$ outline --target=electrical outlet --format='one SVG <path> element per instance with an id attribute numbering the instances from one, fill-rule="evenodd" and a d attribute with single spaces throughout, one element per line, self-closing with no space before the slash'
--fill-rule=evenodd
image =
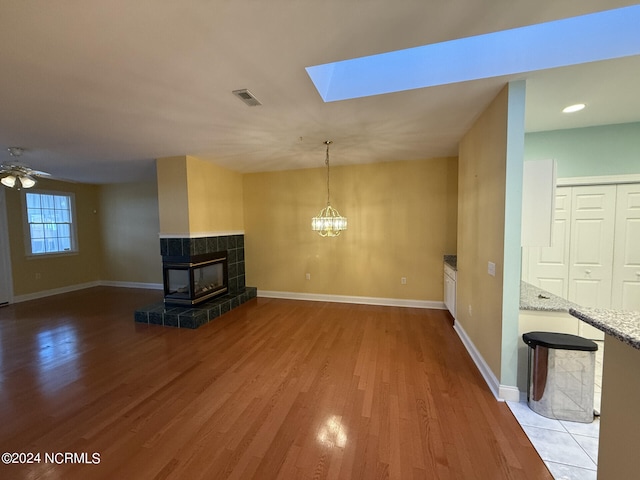
<path id="1" fill-rule="evenodd" d="M 401 283 L 402 285 L 406 285 L 407 283 L 407 278 L 405 277 L 401 277 Z"/>
<path id="2" fill-rule="evenodd" d="M 306 273 L 305 276 L 306 280 L 310 280 L 311 278 L 311 277 L 310 273 Z"/>
<path id="3" fill-rule="evenodd" d="M 35 273 L 35 279 L 37 280 L 41 279 L 41 273 Z"/>
<path id="4" fill-rule="evenodd" d="M 488 262 L 488 274 L 495 277 L 496 271 L 496 266 L 494 262 Z"/>
<path id="5" fill-rule="evenodd" d="M 472 307 L 470 303 L 468 306 L 468 310 L 469 316 L 472 316 Z"/>

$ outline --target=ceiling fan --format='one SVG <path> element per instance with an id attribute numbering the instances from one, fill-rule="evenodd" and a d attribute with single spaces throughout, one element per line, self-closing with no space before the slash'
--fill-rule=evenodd
<path id="1" fill-rule="evenodd" d="M 47 177 L 51 174 L 42 171 L 34 170 L 20 163 L 4 163 L 0 165 L 0 183 L 9 188 L 25 188 L 27 189 L 33 187 L 36 183 L 36 179 L 33 177 Z M 25 149 L 18 147 L 10 147 L 8 150 L 11 156 L 17 159 L 21 156 Z"/>

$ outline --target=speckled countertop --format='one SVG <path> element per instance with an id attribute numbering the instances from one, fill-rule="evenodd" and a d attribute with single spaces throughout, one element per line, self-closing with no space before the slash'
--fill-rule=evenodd
<path id="1" fill-rule="evenodd" d="M 570 308 L 577 308 L 577 305 L 526 282 L 522 281 L 520 292 L 520 310 L 547 311 L 569 312 Z"/>
<path id="2" fill-rule="evenodd" d="M 450 266 L 455 270 L 457 270 L 457 255 L 444 255 L 444 263 L 448 264 Z"/>
<path id="3" fill-rule="evenodd" d="M 570 314 L 602 331 L 615 337 L 636 349 L 640 349 L 640 312 L 636 311 L 625 311 L 582 307 L 577 305 L 569 310 Z"/>

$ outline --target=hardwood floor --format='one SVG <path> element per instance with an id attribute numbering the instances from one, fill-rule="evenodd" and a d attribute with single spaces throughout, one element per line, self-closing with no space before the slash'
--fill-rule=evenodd
<path id="1" fill-rule="evenodd" d="M 0 308 L 0 452 L 40 452 L 41 463 L 0 465 L 0 478 L 123 479 L 312 479 L 548 479 L 552 478 L 507 406 L 495 400 L 457 337 L 445 311 L 266 299 L 255 299 L 195 331 L 134 323 L 133 310 L 159 300 L 160 292 L 100 287 Z M 70 452 L 85 463 L 67 463 L 57 452 Z"/>

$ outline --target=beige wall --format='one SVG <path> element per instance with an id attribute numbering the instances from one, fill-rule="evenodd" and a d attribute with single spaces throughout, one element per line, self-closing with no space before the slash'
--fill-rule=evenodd
<path id="1" fill-rule="evenodd" d="M 120 282 L 153 283 L 162 284 L 162 274 L 159 237 L 159 217 L 157 187 L 155 181 L 147 183 L 136 183 L 105 185 L 99 187 L 99 215 L 103 249 L 102 254 L 101 280 Z"/>
<path id="2" fill-rule="evenodd" d="M 25 246 L 25 230 L 23 214 L 23 202 L 21 190 L 5 189 L 6 195 L 14 296 L 18 296 L 96 281 L 100 280 L 101 250 L 102 246 L 97 212 L 99 203 L 97 186 L 93 185 L 70 183 L 41 179 L 32 191 L 41 190 L 67 192 L 75 194 L 75 207 L 79 252 L 75 254 L 41 257 L 27 257 Z"/>
<path id="3" fill-rule="evenodd" d="M 607 334 L 604 345 L 603 376 L 598 463 L 598 479 L 604 480 L 615 479 L 629 479 L 638 477 L 638 467 L 637 456 L 640 443 L 640 414 L 637 409 L 640 402 L 640 379 L 637 374 L 640 370 L 640 351 Z"/>
<path id="4" fill-rule="evenodd" d="M 165 234 L 186 235 L 189 231 L 189 205 L 187 185 L 187 160 L 185 156 L 173 157 L 161 158 L 156 160 L 156 169 L 158 192 L 159 215 L 160 233 Z"/>
<path id="5" fill-rule="evenodd" d="M 243 212 L 243 190 L 242 174 L 225 169 L 205 160 L 191 156 L 160 158 L 156 163 L 157 170 L 160 231 L 161 235 L 192 236 L 205 236 L 218 233 L 243 231 L 244 227 Z"/>
<path id="6" fill-rule="evenodd" d="M 243 231 L 244 227 L 243 212 L 243 187 L 242 174 L 232 171 L 195 157 L 187 156 L 187 170 L 189 213 L 189 230 L 192 235 L 205 235 L 210 233 Z"/>
<path id="7" fill-rule="evenodd" d="M 459 151 L 459 169 L 458 234 L 457 319 L 475 346 L 497 378 L 501 378 L 502 318 L 502 296 L 503 292 L 502 269 L 504 246 L 506 159 L 508 104 L 508 87 L 505 87 L 477 120 L 461 141 Z M 487 275 L 488 261 L 496 263 L 496 277 Z"/>
<path id="8" fill-rule="evenodd" d="M 441 301 L 443 297 L 442 255 L 455 252 L 456 243 L 457 187 L 457 162 L 454 157 L 429 160 L 335 167 L 331 168 L 331 203 L 349 222 L 348 230 L 336 238 L 323 238 L 311 231 L 311 219 L 326 205 L 326 169 L 315 169 L 249 174 L 244 175 L 244 196 L 245 244 L 247 264 L 247 284 L 270 291 Z M 407 277 L 407 285 L 401 285 L 400 277 Z M 305 280 L 305 273 L 311 273 L 311 280 Z"/>

